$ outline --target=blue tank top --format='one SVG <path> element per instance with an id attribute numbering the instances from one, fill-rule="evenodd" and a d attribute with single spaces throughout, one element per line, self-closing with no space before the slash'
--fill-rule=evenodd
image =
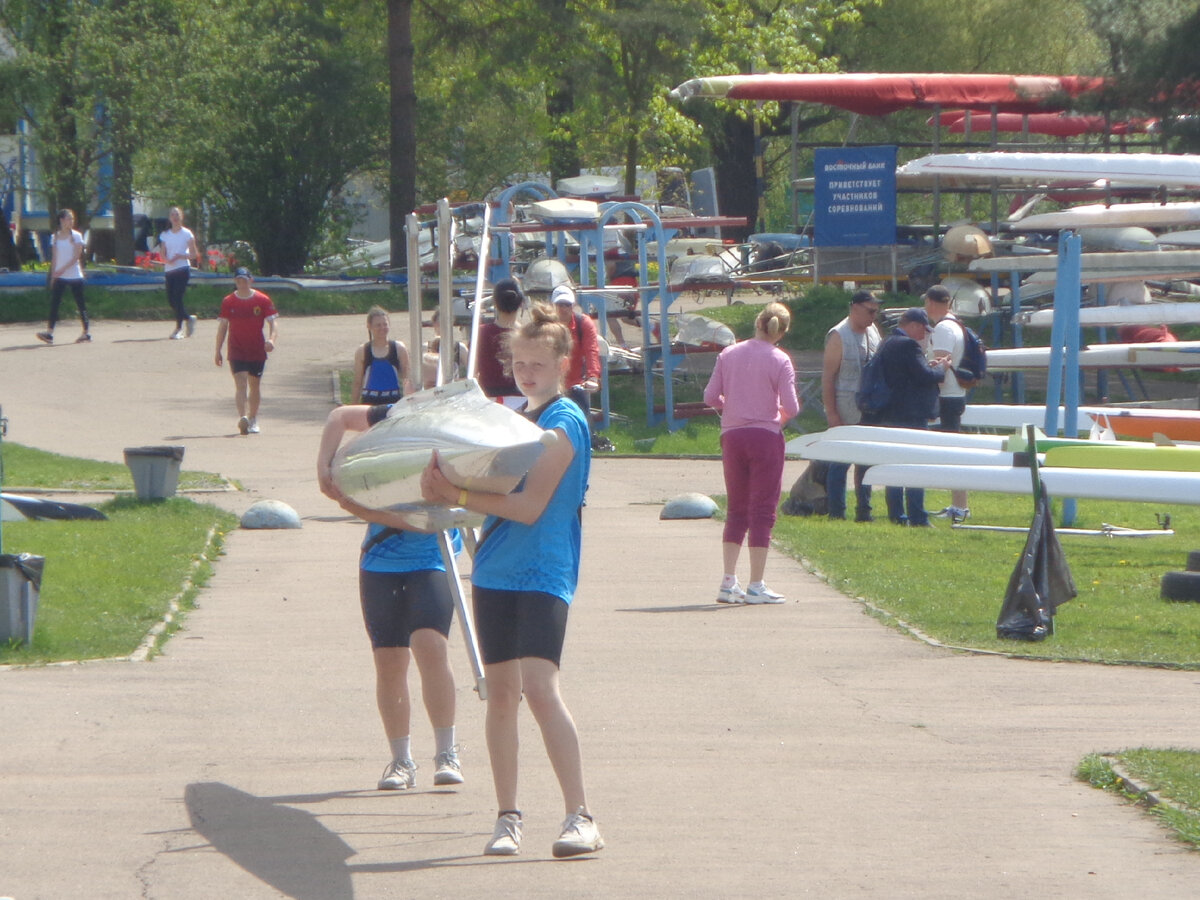
<path id="1" fill-rule="evenodd" d="M 398 372 L 400 365 L 397 343 L 389 340 L 389 351 L 387 357 L 380 359 L 374 357 L 369 340 L 364 346 L 364 379 L 360 402 L 364 404 L 375 405 L 395 402 L 403 397 Z"/>

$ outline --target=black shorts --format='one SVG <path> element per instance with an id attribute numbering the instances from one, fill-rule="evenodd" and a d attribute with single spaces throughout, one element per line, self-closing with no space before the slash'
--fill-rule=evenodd
<path id="1" fill-rule="evenodd" d="M 261 378 L 265 368 L 265 361 L 256 361 L 234 360 L 230 359 L 230 365 L 232 373 L 239 373 L 243 372 L 248 373 L 251 377 Z"/>
<path id="2" fill-rule="evenodd" d="M 410 646 L 411 633 L 422 628 L 431 628 L 448 637 L 453 615 L 453 599 L 445 572 L 434 570 L 422 570 L 402 573 L 374 572 L 359 569 L 360 598 L 364 623 L 374 649 Z"/>
<path id="3" fill-rule="evenodd" d="M 560 666 L 569 605 L 560 598 L 543 592 L 498 590 L 473 586 L 473 606 L 476 631 L 484 664 L 495 664 L 527 657 L 544 658 Z"/>

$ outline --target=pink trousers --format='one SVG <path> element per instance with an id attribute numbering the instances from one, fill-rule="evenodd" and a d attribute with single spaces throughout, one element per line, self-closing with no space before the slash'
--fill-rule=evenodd
<path id="1" fill-rule="evenodd" d="M 785 453 L 783 435 L 770 429 L 756 428 L 737 428 L 721 434 L 723 471 L 727 495 L 727 512 L 723 535 L 723 542 L 740 544 L 748 535 L 747 546 L 767 548 L 776 519 L 780 496 Z"/>

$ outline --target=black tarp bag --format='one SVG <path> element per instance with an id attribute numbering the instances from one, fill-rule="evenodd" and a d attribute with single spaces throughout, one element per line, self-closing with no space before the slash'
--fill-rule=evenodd
<path id="1" fill-rule="evenodd" d="M 1060 543 L 1054 530 L 1048 499 L 1044 492 L 1040 492 L 1025 548 L 1010 578 L 996 626 L 997 638 L 1010 640 L 1041 641 L 1052 632 L 1053 619 L 1058 607 L 1077 595 L 1076 587 Z"/>

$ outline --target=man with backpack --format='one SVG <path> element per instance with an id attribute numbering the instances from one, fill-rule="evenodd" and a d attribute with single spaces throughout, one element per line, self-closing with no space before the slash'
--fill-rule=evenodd
<path id="1" fill-rule="evenodd" d="M 951 312 L 952 295 L 945 286 L 938 284 L 930 287 L 923 296 L 925 311 L 934 327 L 930 341 L 930 354 L 933 359 L 943 358 L 949 360 L 945 378 L 941 383 L 938 407 L 939 423 L 937 430 L 947 432 L 961 432 L 961 418 L 965 410 L 967 389 L 983 374 L 964 369 L 968 338 L 966 326 Z M 960 521 L 969 515 L 967 490 L 954 490 L 951 495 L 951 504 L 938 514 L 948 516 L 955 521 Z"/>

